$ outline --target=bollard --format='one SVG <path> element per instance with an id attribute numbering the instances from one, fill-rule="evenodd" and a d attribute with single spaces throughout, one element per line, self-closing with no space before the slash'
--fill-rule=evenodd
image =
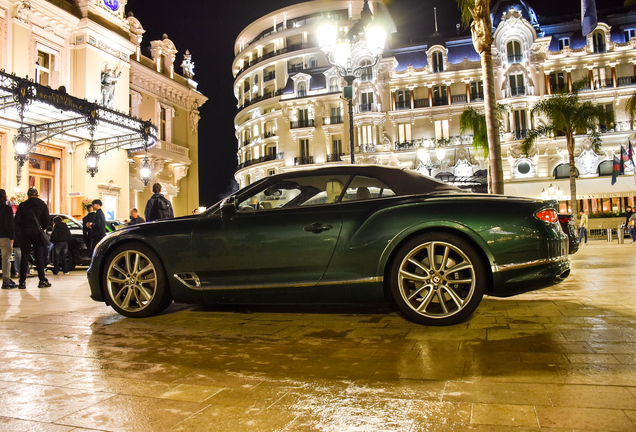
<path id="1" fill-rule="evenodd" d="M 618 240 L 618 244 L 624 244 L 624 231 L 622 225 L 619 225 L 617 231 Z"/>
<path id="2" fill-rule="evenodd" d="M 609 228 L 607 230 L 607 240 L 608 242 L 612 242 L 612 230 L 613 229 Z"/>

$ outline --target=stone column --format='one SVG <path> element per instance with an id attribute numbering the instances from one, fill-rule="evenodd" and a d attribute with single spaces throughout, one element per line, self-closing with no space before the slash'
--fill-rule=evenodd
<path id="1" fill-rule="evenodd" d="M 469 83 L 466 83 L 465 85 L 466 93 L 466 97 L 467 103 L 471 103 L 470 87 Z"/>

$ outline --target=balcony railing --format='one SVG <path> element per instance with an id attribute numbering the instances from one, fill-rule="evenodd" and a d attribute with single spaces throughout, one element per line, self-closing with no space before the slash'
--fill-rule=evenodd
<path id="1" fill-rule="evenodd" d="M 275 75 L 275 70 L 264 75 L 263 81 L 265 82 L 268 81 L 275 79 L 276 73 Z"/>
<path id="2" fill-rule="evenodd" d="M 299 128 L 310 127 L 314 127 L 314 119 L 304 119 L 306 120 L 292 121 L 290 123 L 290 129 Z"/>
<path id="3" fill-rule="evenodd" d="M 238 109 L 239 111 L 253 104 L 269 98 L 282 95 L 283 89 L 279 89 L 278 91 L 265 93 L 261 96 L 254 98 L 249 101 L 245 101 L 243 105 L 239 106 Z"/>
<path id="4" fill-rule="evenodd" d="M 304 49 L 311 48 L 317 46 L 314 44 L 295 44 L 284 48 L 282 48 L 274 52 L 270 52 L 254 59 L 243 66 L 238 72 L 237 76 L 243 72 L 250 67 L 259 63 L 269 58 L 287 53 Z"/>
<path id="5" fill-rule="evenodd" d="M 599 79 L 594 81 L 594 85 L 595 89 L 604 88 L 608 88 L 613 87 L 613 79 L 609 78 L 605 78 L 607 79 Z"/>
<path id="6" fill-rule="evenodd" d="M 314 159 L 313 156 L 306 156 L 304 157 L 295 157 L 294 160 L 294 165 L 299 165 L 312 164 L 314 163 Z"/>
<path id="7" fill-rule="evenodd" d="M 462 104 L 467 103 L 467 98 L 465 94 L 461 94 L 463 95 L 452 95 L 451 98 L 451 103 L 454 104 Z"/>
<path id="8" fill-rule="evenodd" d="M 340 153 L 338 154 L 328 154 L 327 157 L 327 162 L 336 162 L 340 161 L 342 156 L 344 156 L 344 153 Z"/>
<path id="9" fill-rule="evenodd" d="M 429 102 L 428 98 L 424 99 L 415 99 L 414 102 L 414 108 L 420 108 L 429 107 Z"/>
<path id="10" fill-rule="evenodd" d="M 410 150 L 415 149 L 415 145 L 413 140 L 408 141 L 404 140 L 406 141 L 399 142 L 395 142 L 395 150 L 397 151 Z"/>
<path id="11" fill-rule="evenodd" d="M 238 165 L 237 170 L 253 165 L 274 160 L 280 160 L 284 159 L 284 152 L 279 152 L 274 154 L 269 154 L 265 156 L 247 161 Z"/>
<path id="12" fill-rule="evenodd" d="M 339 124 L 343 123 L 343 117 L 341 116 L 331 116 L 327 117 L 324 117 L 323 119 L 323 123 L 324 125 L 335 124 Z"/>
<path id="13" fill-rule="evenodd" d="M 470 95 L 471 102 L 476 102 L 483 101 L 484 99 L 484 93 L 482 92 L 471 92 Z"/>
<path id="14" fill-rule="evenodd" d="M 337 85 L 335 86 L 329 86 L 329 92 L 332 93 L 340 92 L 340 90 L 338 86 Z"/>
<path id="15" fill-rule="evenodd" d="M 511 87 L 511 96 L 517 96 L 524 95 L 526 94 L 526 90 L 525 86 L 519 86 L 515 87 Z"/>
<path id="16" fill-rule="evenodd" d="M 288 70 L 289 74 L 290 73 L 298 71 L 303 70 L 303 65 L 304 64 L 301 63 L 297 64 L 289 65 Z"/>
<path id="17" fill-rule="evenodd" d="M 264 137 L 264 138 L 268 138 L 277 136 L 275 132 L 265 132 Z"/>
<path id="18" fill-rule="evenodd" d="M 515 140 L 519 140 L 524 139 L 527 137 L 527 129 L 518 129 L 513 131 L 513 135 Z"/>
<path id="19" fill-rule="evenodd" d="M 617 84 L 620 88 L 620 86 L 625 86 L 636 85 L 636 76 L 628 76 L 626 77 L 618 77 L 617 80 Z"/>
<path id="20" fill-rule="evenodd" d="M 508 55 L 508 63 L 511 64 L 518 63 L 522 62 L 523 58 L 523 56 L 521 55 Z"/>
<path id="21" fill-rule="evenodd" d="M 439 106 L 448 105 L 448 99 L 446 98 L 440 97 L 442 98 L 433 98 L 433 106 Z"/>
<path id="22" fill-rule="evenodd" d="M 307 91 L 305 90 L 298 90 L 296 94 L 297 97 L 303 97 L 307 96 Z"/>
<path id="23" fill-rule="evenodd" d="M 399 110 L 411 109 L 410 101 L 396 101 L 396 109 Z"/>
<path id="24" fill-rule="evenodd" d="M 359 147 L 359 152 L 362 153 L 371 153 L 375 152 L 375 145 L 373 144 L 360 144 Z"/>
<path id="25" fill-rule="evenodd" d="M 373 104 L 359 104 L 358 107 L 358 111 L 359 113 L 368 112 L 372 112 L 373 110 Z"/>

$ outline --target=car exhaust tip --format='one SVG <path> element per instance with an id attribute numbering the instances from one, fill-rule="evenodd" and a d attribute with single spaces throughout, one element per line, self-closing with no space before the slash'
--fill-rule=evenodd
<path id="1" fill-rule="evenodd" d="M 570 274 L 570 269 L 566 269 L 556 275 L 555 274 L 554 280 L 555 282 L 559 282 L 565 280 Z"/>

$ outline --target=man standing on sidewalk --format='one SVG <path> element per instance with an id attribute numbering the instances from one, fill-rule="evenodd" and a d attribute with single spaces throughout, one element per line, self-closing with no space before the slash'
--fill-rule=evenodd
<path id="1" fill-rule="evenodd" d="M 11 270 L 10 260 L 12 248 L 12 244 L 14 240 L 14 220 L 12 207 L 7 204 L 7 197 L 5 189 L 0 189 L 0 252 L 2 256 L 2 266 L 3 280 L 2 289 L 7 289 L 16 288 L 18 285 L 10 279 Z"/>
<path id="2" fill-rule="evenodd" d="M 579 234 L 579 243 L 585 246 L 586 246 L 587 242 L 588 232 L 588 217 L 584 210 L 580 210 Z M 585 242 L 583 242 L 583 235 L 585 238 Z"/>
<path id="3" fill-rule="evenodd" d="M 39 281 L 38 288 L 49 288 L 51 285 L 44 273 L 44 260 L 43 251 L 45 246 L 42 242 L 40 231 L 40 227 L 46 229 L 49 223 L 49 211 L 47 205 L 39 197 L 38 191 L 34 188 L 30 188 L 27 192 L 28 199 L 19 205 L 15 217 L 15 225 L 21 230 L 21 244 L 19 245 L 22 251 L 22 258 L 20 266 L 20 276 L 18 289 L 26 289 L 26 276 L 28 272 L 29 260 L 30 253 L 32 247 L 34 253 Z"/>
<path id="4" fill-rule="evenodd" d="M 89 227 L 89 234 L 91 246 L 90 252 L 91 258 L 95 247 L 101 240 L 106 234 L 105 219 L 105 215 L 101 209 L 102 201 L 98 199 L 94 199 L 92 203 L 93 208 L 95 211 L 95 215 Z"/>

